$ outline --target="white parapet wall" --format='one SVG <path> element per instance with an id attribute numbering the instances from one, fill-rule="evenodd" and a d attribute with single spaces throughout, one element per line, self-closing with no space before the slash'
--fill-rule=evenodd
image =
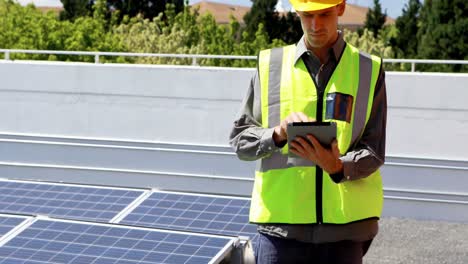
<path id="1" fill-rule="evenodd" d="M 255 69 L 178 66 L 164 66 L 8 61 L 0 61 L 0 173 L 2 178 L 19 178 L 159 188 L 243 195 L 249 195 L 255 163 L 238 161 L 228 146 L 229 133 Z M 468 221 L 468 103 L 468 74 L 416 73 L 388 72 L 386 76 L 388 100 L 387 159 L 383 170 L 386 193 L 386 215 L 417 217 L 425 219 Z M 439 202 L 440 214 L 424 213 L 427 202 Z"/>
<path id="2" fill-rule="evenodd" d="M 397 73 L 393 72 L 388 74 L 387 81 L 387 87 L 389 109 L 388 122 L 388 151 L 390 155 L 433 158 L 453 160 L 468 160 L 468 74 L 420 73 Z"/>
<path id="3" fill-rule="evenodd" d="M 230 125 L 240 104 L 242 94 L 248 84 L 252 69 L 231 69 L 165 66 L 85 64 L 68 63 L 18 62 L 0 62 L 0 72 L 2 79 L 0 85 L 0 111 L 4 113 L 0 128 L 1 132 L 67 136 L 72 137 L 136 140 L 143 141 L 182 142 L 190 143 L 226 145 Z"/>
<path id="4" fill-rule="evenodd" d="M 1 80 L 0 85 L 0 110 L 2 114 L 0 132 L 73 137 L 216 145 L 226 146 L 230 129 L 253 73 L 253 69 L 132 65 L 61 63 L 33 62 L 4 62 L 0 63 Z M 468 74 L 414 73 L 389 72 L 387 76 L 388 116 L 387 154 L 391 156 L 402 156 L 444 159 L 468 160 L 468 102 Z"/>

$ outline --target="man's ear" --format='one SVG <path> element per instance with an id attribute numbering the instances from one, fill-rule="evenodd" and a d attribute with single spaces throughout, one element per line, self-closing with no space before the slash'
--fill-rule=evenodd
<path id="1" fill-rule="evenodd" d="M 337 6 L 338 10 L 338 16 L 342 16 L 344 14 L 346 7 L 346 0 L 342 0 L 344 1 Z"/>

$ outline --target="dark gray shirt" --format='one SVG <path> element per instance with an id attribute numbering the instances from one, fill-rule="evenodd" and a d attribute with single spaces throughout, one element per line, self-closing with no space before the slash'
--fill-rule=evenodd
<path id="1" fill-rule="evenodd" d="M 343 163 L 343 173 L 336 182 L 361 179 L 368 176 L 378 169 L 384 162 L 385 150 L 386 111 L 387 107 L 386 98 L 385 75 L 381 69 L 374 94 L 374 98 L 370 117 L 362 136 L 345 155 L 340 158 Z M 276 146 L 273 140 L 273 128 L 261 128 L 260 85 L 257 71 L 253 77 L 230 136 L 230 143 L 238 156 L 242 160 L 256 160 L 268 156 L 275 151 L 279 151 L 280 147 Z M 299 225 L 277 224 L 273 225 L 263 224 L 258 226 L 259 232 L 271 235 L 315 243 L 322 243 L 346 240 L 363 241 L 371 239 L 377 234 L 378 224 L 376 219 L 371 219 L 343 225 L 315 224 Z M 303 60 L 319 89 L 324 90 L 330 78 L 340 59 L 346 44 L 343 39 L 341 31 L 335 44 L 329 49 L 328 58 L 324 64 L 311 52 L 306 49 L 304 37 L 298 42 L 296 52 L 296 63 L 299 59 Z"/>

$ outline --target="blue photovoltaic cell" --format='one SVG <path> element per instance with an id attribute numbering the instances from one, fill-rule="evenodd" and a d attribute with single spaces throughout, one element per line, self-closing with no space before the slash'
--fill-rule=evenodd
<path id="1" fill-rule="evenodd" d="M 223 235 L 246 236 L 254 238 L 257 233 L 255 225 L 249 223 L 249 212 L 250 200 L 233 197 L 232 198 L 208 196 L 200 196 L 187 194 L 155 192 L 136 208 L 120 222 L 124 224 L 180 230 Z"/>
<path id="2" fill-rule="evenodd" d="M 226 249 L 232 244 L 232 238 L 212 237 L 206 235 L 184 234 L 158 230 L 140 229 L 107 225 L 99 225 L 87 223 L 75 223 L 47 220 L 38 220 L 0 248 L 0 264 L 14 264 L 18 263 L 27 264 L 63 263 L 70 264 L 145 264 L 168 263 L 181 264 L 185 263 L 196 264 L 205 264 L 210 262 L 221 250 Z"/>
<path id="3" fill-rule="evenodd" d="M 10 231 L 21 223 L 26 219 L 24 218 L 12 217 L 0 216 L 0 237 L 1 237 Z"/>
<path id="4" fill-rule="evenodd" d="M 7 213 L 33 214 L 37 214 L 63 218 L 98 221 L 109 221 L 138 197 L 143 193 L 143 191 L 77 186 L 70 185 L 50 184 L 26 182 L 6 181 L 0 181 L 0 212 Z"/>

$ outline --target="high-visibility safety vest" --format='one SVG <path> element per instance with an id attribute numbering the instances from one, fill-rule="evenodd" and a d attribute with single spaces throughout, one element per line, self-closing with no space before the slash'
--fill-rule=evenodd
<path id="1" fill-rule="evenodd" d="M 304 112 L 307 116 L 326 122 L 336 122 L 338 146 L 342 155 L 360 138 L 370 115 L 374 96 L 374 91 L 381 68 L 381 59 L 361 52 L 347 43 L 341 58 L 329 81 L 323 94 L 317 92 L 316 86 L 301 58 L 295 63 L 296 46 L 292 45 L 284 47 L 260 51 L 258 68 L 260 81 L 262 126 L 266 128 L 276 126 L 292 112 Z M 288 165 L 287 144 L 281 151 L 273 152 L 269 157 L 259 160 L 256 171 L 250 211 L 250 222 L 257 223 L 306 224 L 317 223 L 344 224 L 367 219 L 380 217 L 383 203 L 382 179 L 378 170 L 371 175 L 362 179 L 335 184 L 326 172 L 304 160 L 293 165 Z M 338 120 L 327 118 L 327 96 L 337 93 L 352 96 L 351 120 Z"/>

